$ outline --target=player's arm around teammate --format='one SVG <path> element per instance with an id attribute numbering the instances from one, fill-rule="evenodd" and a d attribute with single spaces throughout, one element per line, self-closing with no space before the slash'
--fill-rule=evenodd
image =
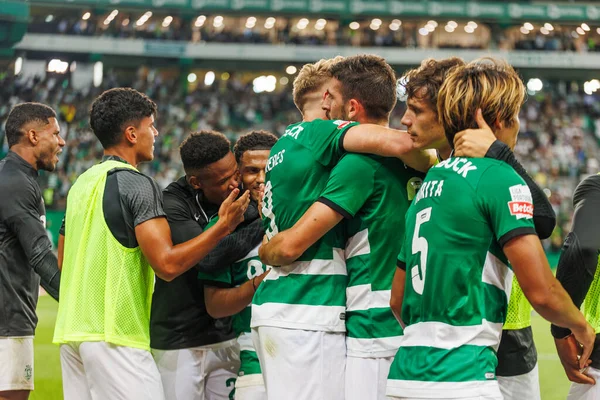
<path id="1" fill-rule="evenodd" d="M 58 155 L 65 143 L 61 136 L 55 113 L 50 107 L 37 103 L 23 103 L 14 107 L 9 114 L 6 123 L 6 135 L 10 151 L 6 158 L 0 161 L 0 214 L 0 230 L 2 238 L 0 242 L 0 290 L 2 294 L 0 302 L 0 385 L 0 398 L 10 400 L 27 399 L 34 387 L 33 336 L 37 322 L 36 307 L 40 283 L 53 298 L 58 299 L 59 293 L 60 275 L 56 258 L 52 252 L 52 246 L 45 229 L 45 209 L 40 188 L 36 181 L 39 170 L 53 171 L 58 161 Z"/>
<path id="2" fill-rule="evenodd" d="M 574 211 L 572 230 L 567 236 L 564 243 L 558 265 L 557 277 L 577 307 L 583 306 L 586 318 L 598 332 L 599 325 L 598 304 L 598 278 L 597 267 L 599 260 L 598 253 L 600 249 L 600 215 L 598 211 L 600 204 L 600 175 L 594 175 L 587 178 L 579 184 L 573 196 Z M 590 399 L 599 394 L 598 385 L 592 386 L 600 376 L 600 361 L 598 340 L 591 357 L 591 364 L 588 370 L 582 372 L 578 363 L 579 347 L 570 330 L 552 324 L 551 330 L 560 359 L 567 376 L 573 382 L 568 398 L 573 400 Z"/>

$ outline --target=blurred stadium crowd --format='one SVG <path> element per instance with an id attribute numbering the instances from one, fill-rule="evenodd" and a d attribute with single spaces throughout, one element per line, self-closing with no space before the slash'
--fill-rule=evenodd
<path id="1" fill-rule="evenodd" d="M 106 19 L 102 16 L 89 16 L 85 19 L 74 15 L 41 15 L 34 17 L 27 30 L 32 33 L 97 36 L 132 39 L 167 40 L 199 42 L 248 43 L 341 46 L 362 46 L 416 48 L 443 48 L 566 51 L 588 52 L 600 50 L 600 34 L 596 31 L 584 31 L 579 27 L 545 25 L 540 31 L 533 32 L 527 26 L 506 28 L 498 24 L 477 25 L 474 21 L 460 25 L 451 20 L 447 25 L 439 25 L 433 20 L 426 24 L 414 21 L 401 21 L 397 19 L 386 21 L 377 18 L 369 20 L 344 23 L 340 21 L 320 19 L 265 18 L 228 16 L 202 16 L 188 20 L 170 16 L 150 16 L 142 20 L 136 18 L 138 14 L 119 13 Z"/>
<path id="2" fill-rule="evenodd" d="M 157 124 L 160 134 L 155 143 L 155 160 L 140 167 L 143 172 L 154 177 L 160 186 L 164 188 L 182 173 L 178 147 L 186 133 L 202 129 L 212 129 L 222 132 L 232 139 L 253 129 L 266 129 L 280 136 L 287 125 L 300 119 L 292 100 L 290 83 L 287 89 L 269 93 L 254 93 L 251 82 L 245 85 L 233 72 L 227 81 L 217 80 L 210 86 L 200 85 L 192 92 L 186 93 L 177 80 L 166 81 L 158 73 L 142 74 L 131 86 L 145 93 L 157 102 L 159 109 Z M 529 96 L 520 114 L 521 130 L 515 152 L 528 171 L 548 194 L 557 214 L 557 227 L 551 239 L 545 242 L 546 250 L 551 252 L 559 250 L 570 227 L 572 212 L 571 196 L 576 185 L 582 178 L 599 170 L 600 116 L 600 104 L 577 91 L 566 91 L 566 85 L 559 85 Z M 20 102 L 36 101 L 51 105 L 60 116 L 61 133 L 68 141 L 55 174 L 43 174 L 41 184 L 48 209 L 64 210 L 66 196 L 75 178 L 101 158 L 102 148 L 89 127 L 88 109 L 93 99 L 104 90 L 121 84 L 114 74 L 109 73 L 101 87 L 77 91 L 71 88 L 67 81 L 61 82 L 51 77 L 43 79 L 36 78 L 26 80 L 0 74 L 0 157 L 8 151 L 4 137 L 4 124 L 11 107 Z M 405 104 L 399 101 L 391 117 L 391 127 L 401 128 Z"/>

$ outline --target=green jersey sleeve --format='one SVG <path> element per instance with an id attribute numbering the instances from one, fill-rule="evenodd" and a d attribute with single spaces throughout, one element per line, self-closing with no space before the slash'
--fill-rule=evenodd
<path id="1" fill-rule="evenodd" d="M 397 267 L 402 268 L 400 269 L 406 270 L 406 257 L 404 253 L 405 246 L 405 242 L 403 239 L 402 244 L 402 246 L 397 258 Z"/>
<path id="2" fill-rule="evenodd" d="M 227 269 L 219 271 L 215 273 L 210 273 L 198 272 L 198 279 L 208 286 L 223 287 L 231 287 L 233 283 L 233 277 L 231 273 L 231 268 L 227 268 Z M 209 221 L 205 229 L 206 230 L 213 226 L 218 220 L 218 216 Z"/>
<path id="3" fill-rule="evenodd" d="M 310 121 L 310 128 L 313 132 L 310 136 L 310 149 L 314 152 L 315 158 L 318 162 L 326 167 L 332 167 L 337 163 L 344 153 L 343 144 L 343 139 L 345 134 L 349 128 L 359 124 L 355 122 L 336 120 L 318 120 Z"/>
<path id="4" fill-rule="evenodd" d="M 350 219 L 354 217 L 372 194 L 374 189 L 375 174 L 378 166 L 374 161 L 367 156 L 356 154 L 346 154 L 333 169 L 330 176 L 326 187 L 318 201 L 322 202 L 339 213 L 346 218 Z"/>
<path id="5" fill-rule="evenodd" d="M 488 220 L 498 242 L 502 248 L 510 240 L 516 237 L 529 234 L 535 234 L 535 229 L 533 221 L 533 204 L 531 192 L 523 179 L 511 168 L 507 165 L 495 165 L 488 168 L 482 175 L 476 191 L 477 197 L 476 203 Z"/>

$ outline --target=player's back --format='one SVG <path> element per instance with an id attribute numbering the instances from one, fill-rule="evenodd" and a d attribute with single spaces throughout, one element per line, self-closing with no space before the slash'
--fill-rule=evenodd
<path id="1" fill-rule="evenodd" d="M 252 326 L 266 325 L 311 330 L 344 331 L 344 321 L 346 270 L 343 258 L 344 238 L 340 227 L 336 227 L 315 243 L 292 265 L 275 268 L 262 283 L 254 297 L 252 313 Z M 311 122 L 303 122 L 289 126 L 284 135 L 272 148 L 266 168 L 266 182 L 262 208 L 266 234 L 269 238 L 282 231 L 291 228 L 320 196 L 325 187 L 332 168 L 344 153 L 341 143 L 346 130 L 356 124 L 345 121 L 334 121 L 316 120 Z M 316 284 L 320 288 L 318 293 L 313 290 Z"/>
<path id="2" fill-rule="evenodd" d="M 359 208 L 357 213 L 354 208 L 344 223 L 347 241 L 345 254 L 348 277 L 346 321 L 348 355 L 355 357 L 394 357 L 402 337 L 402 329 L 393 315 L 389 306 L 397 253 L 401 250 L 404 237 L 405 214 L 424 178 L 424 174 L 406 167 L 400 159 L 356 154 L 347 154 L 333 170 L 331 181 L 340 174 L 344 175 L 336 180 L 341 185 L 347 187 Z M 346 171 L 337 171 L 343 166 Z"/>
<path id="3" fill-rule="evenodd" d="M 476 396 L 498 390 L 495 374 L 497 360 L 495 354 L 506 315 L 507 295 L 512 277 L 506 263 L 494 261 L 498 259 L 490 253 L 490 246 L 498 242 L 500 248 L 510 239 L 526 232 L 535 233 L 531 219 L 533 212 L 530 193 L 523 180 L 505 163 L 489 159 L 450 158 L 431 169 L 406 216 L 406 236 L 399 260 L 406 263 L 406 287 L 401 318 L 406 325 L 405 336 L 393 365 L 388 383 L 388 395 L 394 395 L 394 390 L 410 397 L 441 398 L 455 396 Z M 418 381 L 428 381 L 428 385 L 414 384 Z"/>

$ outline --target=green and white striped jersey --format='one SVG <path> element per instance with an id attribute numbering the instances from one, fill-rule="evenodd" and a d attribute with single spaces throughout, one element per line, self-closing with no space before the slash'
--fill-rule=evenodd
<path id="1" fill-rule="evenodd" d="M 322 196 L 326 203 L 340 204 L 339 197 L 351 196 L 353 202 L 347 203 L 349 207 L 338 211 L 348 219 L 343 223 L 347 239 L 345 254 L 348 276 L 346 312 L 347 347 L 348 355 L 356 357 L 393 357 L 398 349 L 402 334 L 402 329 L 393 315 L 389 306 L 391 289 L 396 263 L 396 254 L 400 251 L 404 237 L 405 214 L 423 180 L 424 174 L 408 168 L 399 159 L 353 154 L 346 154 L 331 173 L 327 188 Z"/>
<path id="2" fill-rule="evenodd" d="M 341 227 L 336 227 L 315 243 L 295 262 L 290 265 L 274 268 L 259 287 L 253 301 L 251 327 L 268 326 L 295 329 L 335 332 L 344 332 L 347 276 L 343 250 L 345 242 Z M 345 121 L 334 121 L 317 120 L 290 125 L 285 133 L 273 147 L 266 168 L 266 180 L 262 211 L 267 237 L 272 237 L 279 232 L 291 228 L 320 196 L 326 186 L 331 170 L 344 153 L 342 146 L 343 136 L 347 129 L 357 124 Z M 350 195 L 344 201 L 351 201 Z"/>
<path id="3" fill-rule="evenodd" d="M 404 336 L 389 373 L 387 395 L 423 398 L 460 398 L 500 392 L 495 375 L 497 362 L 496 353 L 505 319 L 512 276 L 500 249 L 510 240 L 521 235 L 535 234 L 531 194 L 526 184 L 508 164 L 487 158 L 451 158 L 432 168 L 406 215 L 406 235 L 403 248 L 398 258 L 406 267 L 406 282 L 402 313 L 402 319 L 406 325 Z"/>
<path id="4" fill-rule="evenodd" d="M 199 273 L 198 278 L 208 285 L 213 285 L 217 287 L 237 287 L 268 270 L 271 267 L 262 263 L 258 256 L 258 246 L 247 255 L 230 266 L 216 274 Z M 251 337 L 250 321 L 251 319 L 251 305 L 249 304 L 244 310 L 232 317 L 232 323 L 234 331 L 238 336 L 238 342 L 240 346 L 240 358 L 241 362 L 238 375 L 241 377 L 256 374 L 261 374 L 261 370 L 258 358 Z M 216 219 L 214 219 L 209 226 L 213 224 Z"/>

